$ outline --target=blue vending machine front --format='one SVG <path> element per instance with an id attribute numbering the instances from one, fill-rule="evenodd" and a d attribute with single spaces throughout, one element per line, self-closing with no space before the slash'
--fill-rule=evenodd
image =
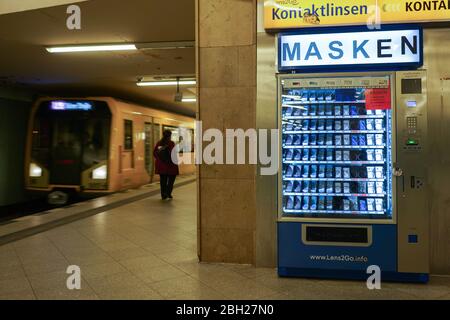
<path id="1" fill-rule="evenodd" d="M 282 148 L 280 183 L 280 216 L 278 224 L 278 264 L 279 276 L 299 276 L 362 279 L 367 278 L 367 268 L 372 265 L 379 266 L 385 279 L 423 281 L 423 275 L 398 274 L 397 223 L 395 217 L 395 202 L 393 180 L 393 143 L 396 134 L 393 129 L 394 109 L 393 74 L 374 73 L 367 75 L 339 75 L 328 77 L 313 75 L 302 77 L 290 75 L 279 76 L 281 144 Z"/>

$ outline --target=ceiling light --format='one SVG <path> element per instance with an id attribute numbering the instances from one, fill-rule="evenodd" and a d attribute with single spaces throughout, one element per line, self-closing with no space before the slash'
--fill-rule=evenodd
<path id="1" fill-rule="evenodd" d="M 135 83 L 139 86 L 175 86 L 177 85 L 177 81 L 175 80 L 173 81 L 142 81 Z M 196 85 L 196 80 L 180 80 L 178 84 L 181 85 Z"/>
<path id="2" fill-rule="evenodd" d="M 196 102 L 197 102 L 197 99 L 195 98 L 184 98 L 180 101 L 183 102 L 191 103 Z"/>
<path id="3" fill-rule="evenodd" d="M 136 45 L 134 44 L 114 44 L 112 45 L 94 45 L 72 46 L 50 47 L 46 48 L 46 50 L 51 53 L 61 53 L 82 52 L 86 52 L 109 51 L 120 51 L 133 50 L 137 50 Z"/>

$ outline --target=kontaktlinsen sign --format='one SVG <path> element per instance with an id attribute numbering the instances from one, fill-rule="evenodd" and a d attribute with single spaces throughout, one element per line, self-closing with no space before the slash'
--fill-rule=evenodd
<path id="1" fill-rule="evenodd" d="M 418 68 L 422 65 L 423 55 L 422 31 L 420 27 L 411 27 L 407 29 L 401 29 L 391 26 L 390 30 L 374 31 L 365 31 L 361 28 L 351 28 L 358 31 L 337 31 L 323 32 L 317 31 L 313 33 L 279 33 L 279 59 L 278 66 L 280 71 L 295 70 L 307 71 L 315 69 L 337 70 L 346 68 L 354 70 L 360 67 L 366 70 L 370 68 L 377 69 L 385 68 L 398 69 Z"/>
<path id="2" fill-rule="evenodd" d="M 280 29 L 325 26 L 361 25 L 378 23 L 385 24 L 423 22 L 429 22 L 450 21 L 450 0 L 427 0 L 423 1 L 395 0 L 341 0 L 337 1 L 329 0 L 265 0 L 264 5 L 264 25 L 266 29 Z"/>

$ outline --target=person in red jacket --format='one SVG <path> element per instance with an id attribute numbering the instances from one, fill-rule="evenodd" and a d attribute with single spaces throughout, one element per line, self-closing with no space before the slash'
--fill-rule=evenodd
<path id="1" fill-rule="evenodd" d="M 172 199 L 172 193 L 173 187 L 176 177 L 179 173 L 178 165 L 173 162 L 171 157 L 172 151 L 175 147 L 175 143 L 171 139 L 172 132 L 169 130 L 165 130 L 163 133 L 163 137 L 156 145 L 153 152 L 155 159 L 155 173 L 160 175 L 161 196 L 163 200 L 168 199 L 166 198 Z"/>

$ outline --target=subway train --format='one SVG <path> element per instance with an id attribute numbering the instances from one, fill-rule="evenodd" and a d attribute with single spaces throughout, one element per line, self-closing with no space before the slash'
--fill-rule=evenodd
<path id="1" fill-rule="evenodd" d="M 25 185 L 27 192 L 33 195 L 46 196 L 50 204 L 62 205 L 67 203 L 71 197 L 90 197 L 138 187 L 159 179 L 154 173 L 153 147 L 161 137 L 164 129 L 172 130 L 172 138 L 177 144 L 179 151 L 184 156 L 193 157 L 194 118 L 179 115 L 137 105 L 109 97 L 88 97 L 86 98 L 38 98 L 32 108 L 29 124 L 25 163 Z M 195 165 L 180 164 L 180 174 L 187 174 L 195 172 Z M 190 139 L 179 138 L 188 136 Z"/>

